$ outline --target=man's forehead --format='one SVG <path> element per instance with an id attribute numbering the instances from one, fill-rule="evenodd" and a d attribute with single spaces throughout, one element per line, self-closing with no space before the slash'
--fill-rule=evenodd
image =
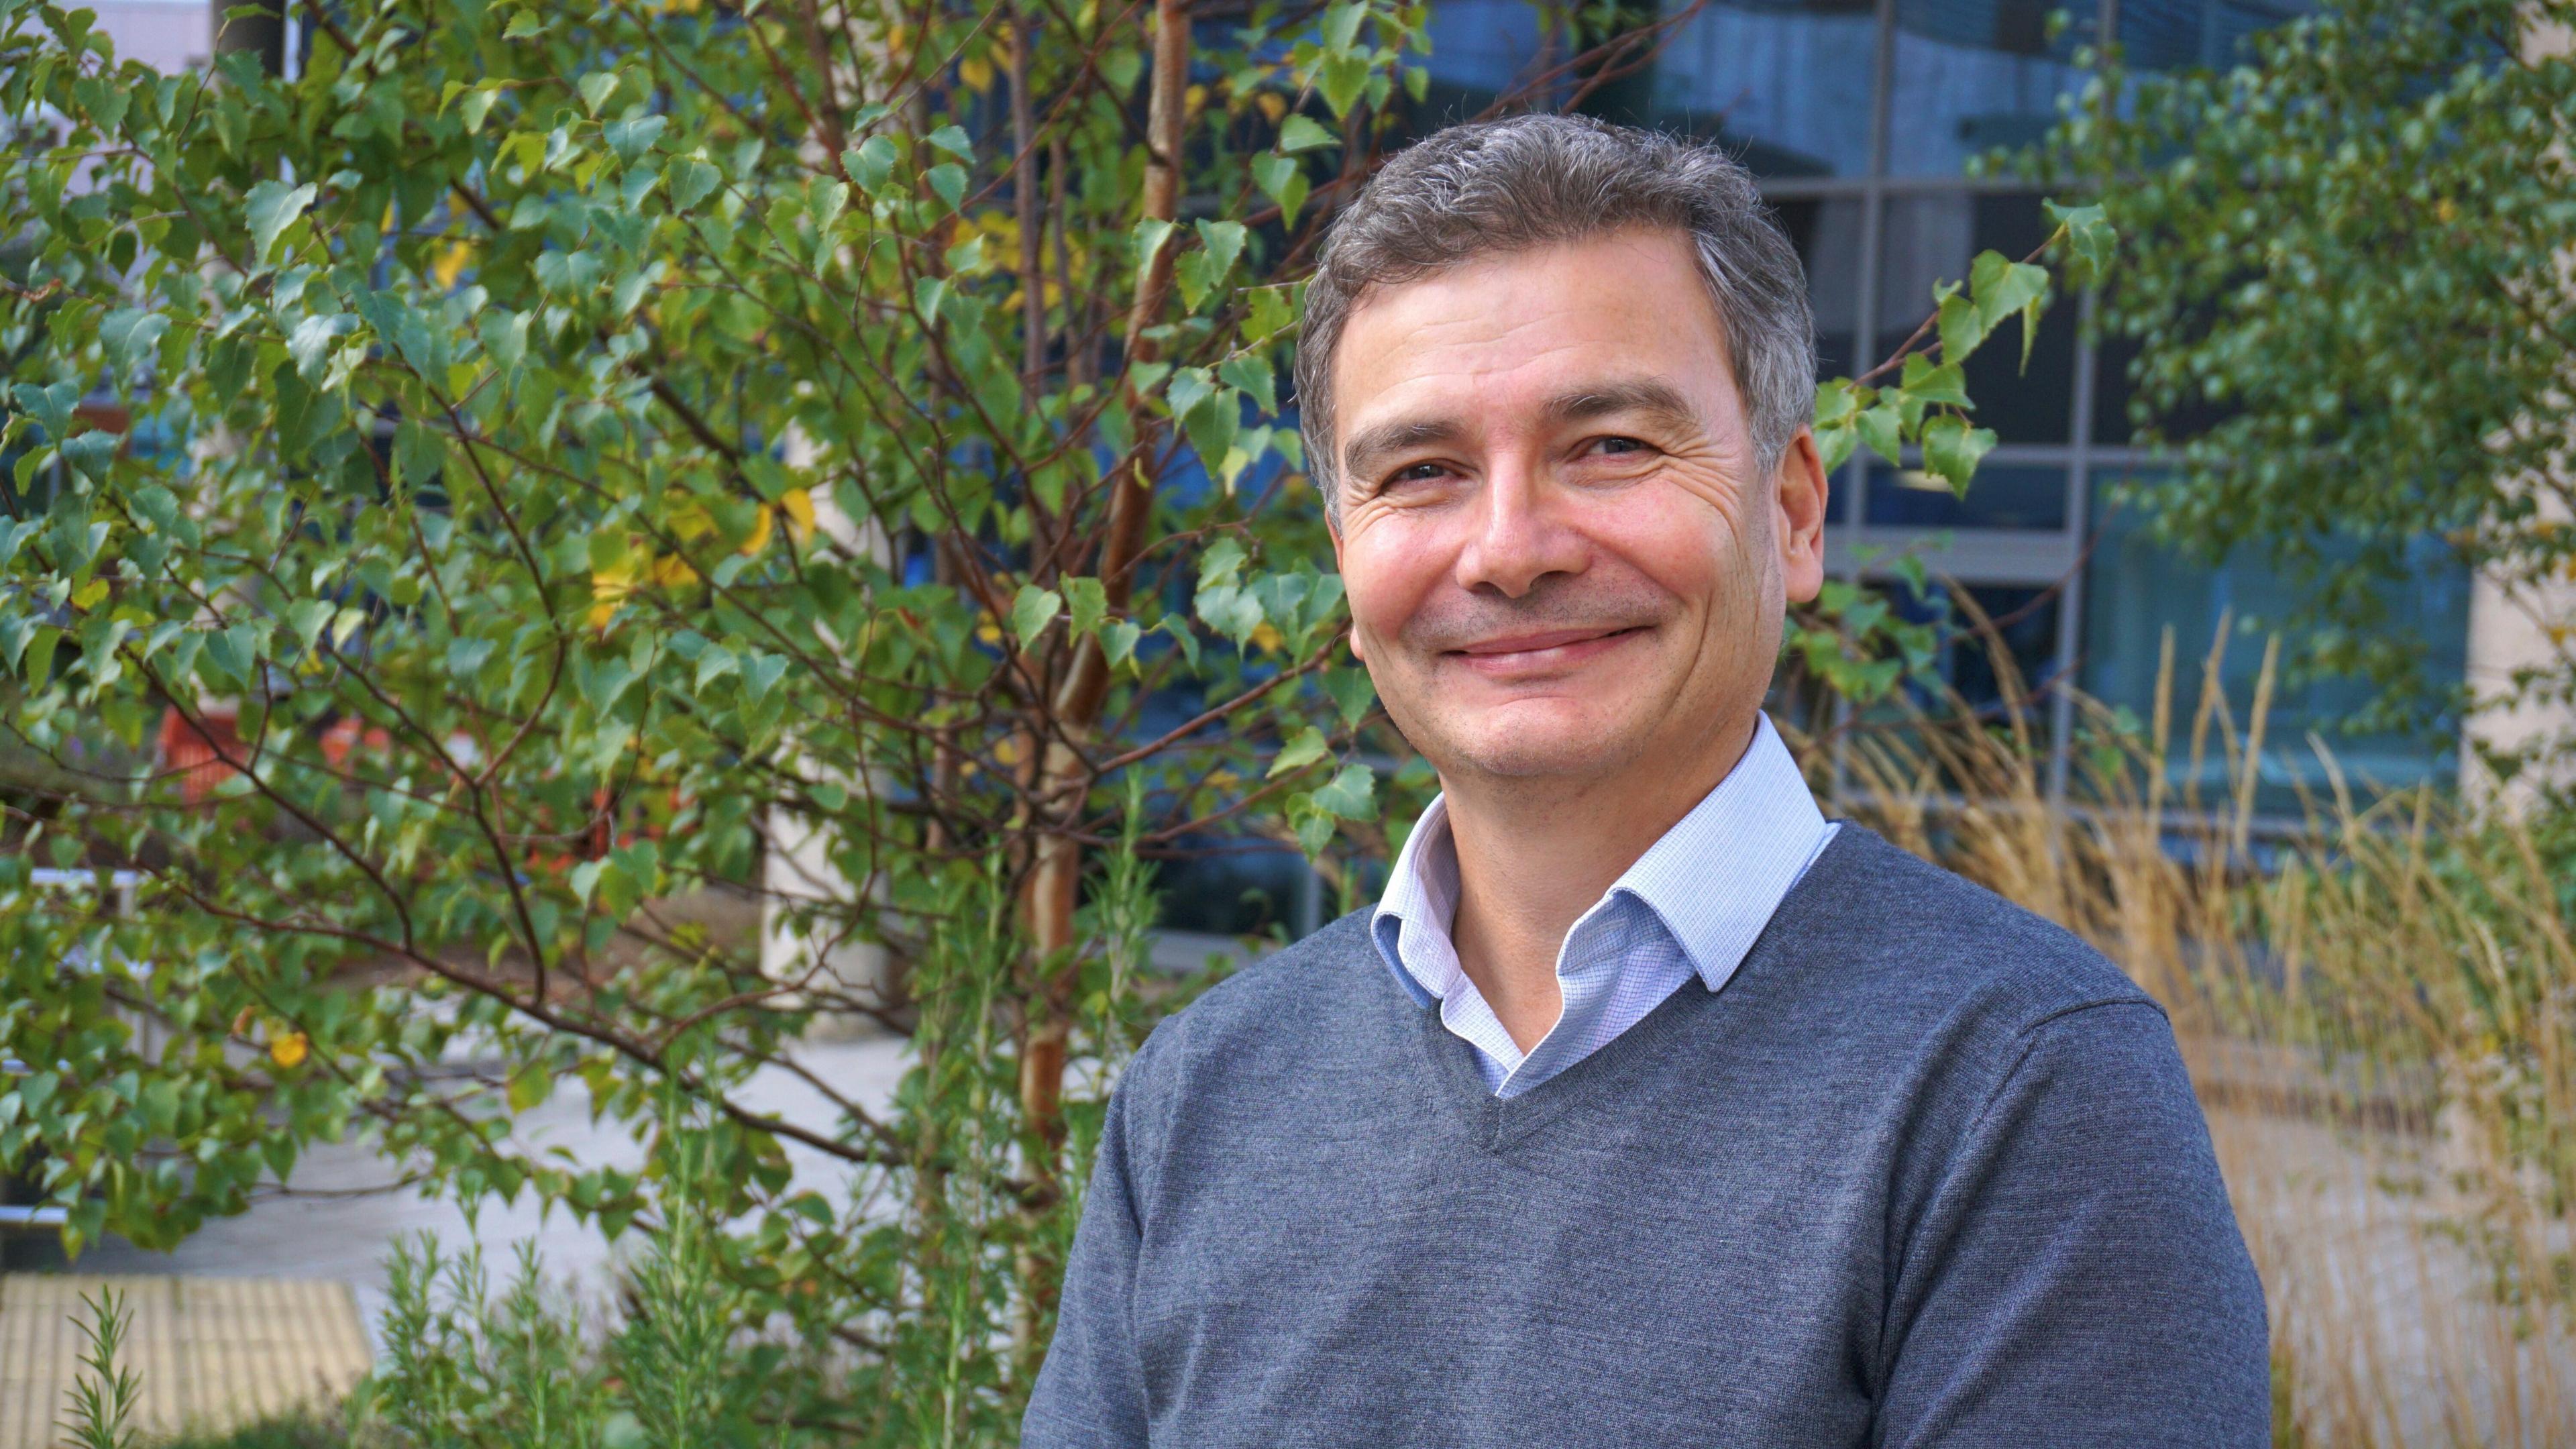
<path id="1" fill-rule="evenodd" d="M 1492 388 L 1506 388 L 1524 408 L 1540 399 L 1632 384 L 1640 375 L 1659 377 L 1684 394 L 1726 390 L 1731 382 L 1720 320 L 1687 241 L 1677 233 L 1633 232 L 1474 259 L 1430 276 L 1370 290 L 1352 311 L 1336 350 L 1334 388 L 1346 432 L 1381 405 L 1412 411 L 1429 399 Z"/>

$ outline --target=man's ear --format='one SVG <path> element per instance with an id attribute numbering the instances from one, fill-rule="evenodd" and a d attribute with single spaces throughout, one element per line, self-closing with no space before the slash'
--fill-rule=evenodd
<path id="1" fill-rule="evenodd" d="M 1801 428 L 1783 452 L 1774 482 L 1775 531 L 1788 601 L 1799 604 L 1813 599 L 1820 590 L 1824 571 L 1824 523 L 1830 484 L 1810 429 Z"/>

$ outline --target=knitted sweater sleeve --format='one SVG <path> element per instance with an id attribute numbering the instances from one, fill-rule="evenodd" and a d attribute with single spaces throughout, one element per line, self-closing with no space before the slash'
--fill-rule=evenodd
<path id="1" fill-rule="evenodd" d="M 1885 1446 L 2262 1446 L 2271 1443 L 2268 1338 L 2262 1291 L 2239 1233 L 2193 1091 L 2161 1011 L 2143 1000 L 2090 1004 L 2045 1019 L 2022 1034 L 2018 1058 L 1977 1113 L 1904 1237 L 1887 1307 L 1877 1442 Z"/>
<path id="2" fill-rule="evenodd" d="M 1055 1334 L 1023 1420 L 1022 1449 L 1142 1449 L 1148 1442 L 1144 1384 L 1134 1336 L 1133 1293 L 1141 1235 L 1134 1164 L 1136 1100 L 1147 1093 L 1147 1060 L 1156 1044 L 1152 1040 L 1130 1065 L 1113 1094 L 1063 1282 Z"/>

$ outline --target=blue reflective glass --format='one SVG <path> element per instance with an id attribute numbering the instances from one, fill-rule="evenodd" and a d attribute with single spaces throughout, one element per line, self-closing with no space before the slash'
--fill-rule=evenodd
<path id="1" fill-rule="evenodd" d="M 1437 122 L 1461 121 L 1483 110 L 1497 96 L 1532 76 L 1544 46 L 1540 9 L 1528 0 L 1442 0 L 1432 8 L 1429 26 L 1431 52 L 1425 63 L 1435 92 L 1425 100 Z"/>
<path id="2" fill-rule="evenodd" d="M 2095 490 L 2095 522 L 2100 531 L 2086 574 L 2079 680 L 2085 693 L 2148 719 L 2154 710 L 2165 635 L 2172 634 L 2175 663 L 2171 692 L 2176 717 L 2187 720 L 2199 703 L 2202 666 L 2223 628 L 2228 631 L 2220 678 L 2240 729 L 2255 690 L 2266 640 L 2246 623 L 2272 624 L 2296 613 L 2311 596 L 2259 556 L 2242 553 L 2213 564 L 2156 539 L 2149 516 L 2112 496 L 2117 480 L 2105 480 Z M 2398 788 L 2449 777 L 2457 761 L 2448 744 L 2412 734 L 2346 734 L 2341 726 L 2372 702 L 2375 687 L 2364 678 L 2282 678 L 2266 717 L 2267 746 L 2258 785 L 2258 810 L 2294 814 L 2300 787 L 2324 789 L 2324 770 L 2307 741 L 2313 730 L 2356 787 Z M 2409 631 L 2425 648 L 2431 684 L 2457 685 L 2466 667 L 2470 574 L 2438 540 L 2425 539 L 2411 552 L 2412 576 L 2382 593 L 2387 612 L 2381 628 Z M 2224 758 L 2205 759 L 2195 771 L 2187 757 L 2169 762 L 2175 784 L 2192 786 L 2211 806 L 2225 803 L 2230 783 Z M 2297 659 L 2303 640 L 2284 635 L 2283 660 Z"/>
<path id="3" fill-rule="evenodd" d="M 1858 197 L 1793 197 L 1773 200 L 1774 215 L 1796 249 L 1807 279 L 1815 331 L 1818 379 L 1853 375 L 1860 364 L 1855 345 L 1864 206 Z"/>
<path id="4" fill-rule="evenodd" d="M 1996 148 L 2016 149 L 2038 140 L 2057 119 L 2059 98 L 2081 88 L 2084 75 L 2071 64 L 2075 48 L 2097 42 L 2096 7 L 2086 0 L 1898 0 L 1890 115 L 1889 171 L 1897 175 L 1958 175 L 1970 159 Z"/>
<path id="5" fill-rule="evenodd" d="M 1876 35 L 1872 7 L 1866 0 L 1736 0 L 1707 4 L 1669 36 L 1656 61 L 1652 96 L 1661 123 L 1725 141 L 1751 169 L 1767 178 L 1864 175 L 1871 165 L 1871 86 Z"/>
<path id="6" fill-rule="evenodd" d="M 2224 68 L 2248 59 L 2243 42 L 2254 33 L 2306 13 L 2314 7 L 2302 0 L 2120 0 L 2118 11 L 2118 36 L 2129 62 L 2142 68 L 2166 69 L 2196 67 Z"/>
<path id="7" fill-rule="evenodd" d="M 1919 469 L 1893 469 L 1874 463 L 1869 476 L 1867 523 L 1880 526 L 2012 530 L 2062 530 L 2067 524 L 2067 476 L 2063 467 L 1991 464 L 1979 468 L 1964 498 L 1955 495 L 1946 482 Z"/>

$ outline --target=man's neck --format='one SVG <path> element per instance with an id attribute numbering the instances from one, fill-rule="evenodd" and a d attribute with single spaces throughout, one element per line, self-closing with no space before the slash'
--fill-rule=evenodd
<path id="1" fill-rule="evenodd" d="M 1579 783 L 1443 777 L 1444 795 L 1461 888 L 1451 937 L 1462 968 L 1523 1052 L 1532 1048 L 1555 1023 L 1562 1007 L 1555 965 L 1568 931 L 1620 876 L 1726 777 L 1749 746 L 1757 724 L 1752 719 L 1715 737 L 1724 742 L 1679 769 L 1669 757 L 1639 761 L 1613 780 Z"/>

